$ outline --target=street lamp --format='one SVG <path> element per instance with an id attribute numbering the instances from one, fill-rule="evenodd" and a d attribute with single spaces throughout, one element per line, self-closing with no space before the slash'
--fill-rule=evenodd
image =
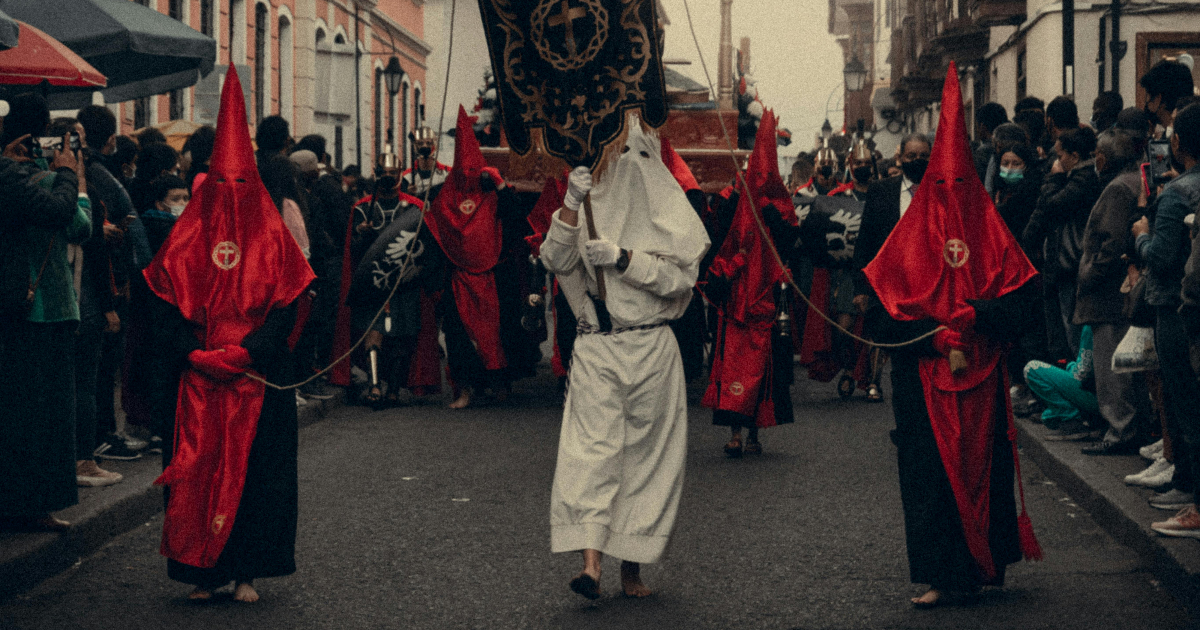
<path id="1" fill-rule="evenodd" d="M 845 84 L 847 92 L 859 92 L 863 90 L 865 86 L 867 78 L 867 69 L 855 54 L 843 70 Z"/>
<path id="2" fill-rule="evenodd" d="M 823 140 L 827 143 L 832 135 L 833 130 L 830 122 L 827 118 L 823 124 L 821 128 L 821 136 Z"/>
<path id="3" fill-rule="evenodd" d="M 397 57 L 392 55 L 383 71 L 387 89 L 390 95 L 394 98 L 401 88 L 401 84 L 404 74 L 404 72 Z"/>

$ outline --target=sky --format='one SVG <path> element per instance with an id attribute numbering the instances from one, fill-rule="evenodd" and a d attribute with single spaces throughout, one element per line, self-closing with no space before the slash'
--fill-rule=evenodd
<path id="1" fill-rule="evenodd" d="M 828 0 L 733 0 L 732 38 L 735 49 L 743 36 L 751 37 L 751 72 L 758 82 L 761 101 L 781 118 L 781 125 L 793 131 L 793 145 L 780 148 L 780 157 L 811 149 L 814 137 L 826 117 L 826 102 L 834 110 L 828 114 L 836 129 L 840 120 L 841 50 L 828 30 Z M 489 64 L 477 0 L 457 0 L 455 38 L 444 129 L 453 128 L 459 102 L 471 112 L 482 84 L 482 74 Z M 692 60 L 692 65 L 671 65 L 674 69 L 706 85 L 700 57 L 689 30 L 684 0 L 660 0 L 671 23 L 666 30 L 665 58 Z M 720 28 L 720 0 L 688 0 L 701 51 L 715 85 Z M 445 80 L 445 48 L 433 51 L 427 77 L 427 120 L 435 127 L 441 106 L 440 86 Z M 443 0 L 426 4 L 426 23 L 440 18 L 443 25 L 449 20 L 449 2 Z"/>

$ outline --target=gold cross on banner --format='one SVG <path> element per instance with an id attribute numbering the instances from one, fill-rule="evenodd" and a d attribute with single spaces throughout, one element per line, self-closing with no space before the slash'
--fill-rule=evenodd
<path id="1" fill-rule="evenodd" d="M 565 43 L 570 56 L 575 56 L 577 53 L 577 46 L 574 34 L 574 26 L 573 21 L 587 16 L 587 10 L 581 7 L 570 8 L 569 4 L 569 0 L 562 0 L 560 7 L 562 12 L 558 15 L 552 17 L 548 20 L 548 24 L 552 27 L 565 26 Z"/>

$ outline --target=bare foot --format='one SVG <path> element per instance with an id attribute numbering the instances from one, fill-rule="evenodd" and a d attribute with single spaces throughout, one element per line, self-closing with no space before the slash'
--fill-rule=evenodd
<path id="1" fill-rule="evenodd" d="M 623 561 L 621 565 L 621 575 L 622 587 L 625 595 L 629 597 L 642 598 L 650 596 L 653 592 L 641 581 L 640 574 L 640 564 L 632 562 Z"/>
<path id="2" fill-rule="evenodd" d="M 919 597 L 911 598 L 911 603 L 918 608 L 931 608 L 935 606 L 940 602 L 941 592 L 936 589 L 931 589 Z"/>
<path id="3" fill-rule="evenodd" d="M 471 393 L 467 390 L 463 390 L 463 391 L 458 398 L 449 404 L 449 409 L 463 409 L 469 406 L 471 401 Z"/>
<path id="4" fill-rule="evenodd" d="M 188 596 L 188 599 L 194 601 L 207 601 L 212 599 L 213 595 L 212 591 L 197 586 Z"/>
<path id="5" fill-rule="evenodd" d="M 259 601 L 259 595 L 250 582 L 241 582 L 236 585 L 234 596 L 234 600 L 239 602 L 248 603 L 253 603 Z"/>

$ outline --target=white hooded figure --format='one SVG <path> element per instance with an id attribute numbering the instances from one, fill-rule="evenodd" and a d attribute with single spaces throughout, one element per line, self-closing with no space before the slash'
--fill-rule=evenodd
<path id="1" fill-rule="evenodd" d="M 571 173 L 563 208 L 556 212 L 541 249 L 542 262 L 555 275 L 580 325 L 572 359 L 551 502 L 551 546 L 553 552 L 585 550 L 585 571 L 572 582 L 572 589 L 588 597 L 598 596 L 599 556 L 605 553 L 623 559 L 622 574 L 626 592 L 632 595 L 625 569 L 632 565 L 636 582 L 636 563 L 659 561 L 673 527 L 682 487 L 686 449 L 686 398 L 684 373 L 677 343 L 668 323 L 685 314 L 699 271 L 700 262 L 710 243 L 700 219 L 661 158 L 659 139 L 644 132 L 638 118 L 631 117 L 624 152 L 610 162 L 593 189 L 590 172 L 582 166 Z M 612 331 L 602 333 L 592 297 L 597 295 L 596 268 L 603 268 Z M 589 189 L 597 238 L 590 241 L 581 207 Z"/>

